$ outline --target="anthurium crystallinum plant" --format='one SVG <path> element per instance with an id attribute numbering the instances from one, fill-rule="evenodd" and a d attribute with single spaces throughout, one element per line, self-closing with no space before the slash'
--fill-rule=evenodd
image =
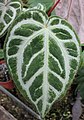
<path id="1" fill-rule="evenodd" d="M 60 99 L 66 92 L 68 88 L 72 82 L 76 73 L 78 69 L 80 58 L 80 47 L 78 38 L 75 32 L 70 24 L 65 20 L 57 16 L 53 16 L 49 17 L 48 16 L 45 11 L 36 8 L 32 8 L 24 11 L 17 17 L 11 26 L 6 38 L 5 47 L 5 56 L 8 67 L 10 72 L 17 87 L 21 93 L 26 99 L 31 101 L 33 105 L 35 105 L 36 108 L 41 117 L 44 119 L 46 114 L 47 114 L 50 109 L 52 105 L 55 101 Z"/>
<path id="2" fill-rule="evenodd" d="M 21 10 L 21 4 L 19 0 L 0 0 L 0 37 L 2 37 L 9 27 L 14 20 Z"/>

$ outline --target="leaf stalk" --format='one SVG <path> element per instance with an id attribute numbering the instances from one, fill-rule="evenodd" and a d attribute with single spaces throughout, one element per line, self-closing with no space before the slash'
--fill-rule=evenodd
<path id="1" fill-rule="evenodd" d="M 48 15 L 49 17 L 52 11 L 53 11 L 60 1 L 61 0 L 58 0 L 51 8 L 48 13 Z"/>

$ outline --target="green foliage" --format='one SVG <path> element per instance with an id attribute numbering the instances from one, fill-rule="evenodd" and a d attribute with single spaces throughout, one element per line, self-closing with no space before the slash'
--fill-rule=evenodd
<path id="1" fill-rule="evenodd" d="M 20 13 L 21 9 L 21 2 L 18 0 L 2 0 L 4 1 L 0 1 L 0 37 L 2 37 L 12 23 L 18 14 Z"/>
<path id="2" fill-rule="evenodd" d="M 3 59 L 4 57 L 3 49 L 0 49 L 0 59 Z"/>
<path id="3" fill-rule="evenodd" d="M 80 68 L 83 67 L 84 67 L 84 50 L 81 54 L 81 59 L 80 64 Z"/>
<path id="4" fill-rule="evenodd" d="M 78 92 L 79 91 L 82 98 L 84 101 L 84 50 L 81 55 L 81 60 L 80 67 L 78 71 L 78 75 L 76 79 L 78 85 L 77 88 Z"/>
<path id="5" fill-rule="evenodd" d="M 40 3 L 43 4 L 46 8 L 47 12 L 53 4 L 54 3 L 53 0 L 28 0 L 28 4 L 32 7 L 36 6 L 39 2 Z"/>
<path id="6" fill-rule="evenodd" d="M 21 3 L 17 0 L 11 0 L 10 2 L 6 1 L 9 6 L 5 6 L 9 9 L 3 13 L 3 10 L 1 6 L 1 15 L 0 17 L 3 18 L 2 22 L 0 23 L 1 27 L 0 30 L 1 34 L 1 38 L 3 34 L 9 27 L 9 31 L 6 38 L 5 47 L 5 55 L 6 61 L 8 65 L 9 70 L 17 87 L 23 96 L 28 100 L 30 99 L 30 100 L 35 107 L 42 118 L 45 118 L 45 116 L 50 109 L 53 103 L 64 95 L 67 90 L 69 85 L 71 84 L 78 69 L 80 58 L 80 52 L 79 41 L 77 36 L 71 25 L 65 20 L 56 16 L 51 17 L 49 18 L 46 13 L 43 9 L 44 7 L 40 6 L 36 7 L 35 6 L 39 3 L 41 3 L 45 6 L 47 11 L 48 11 L 51 6 L 53 5 L 53 1 L 51 0 L 28 0 L 28 5 L 29 3 L 30 7 L 34 7 L 34 8 L 27 9 L 22 12 L 21 13 L 22 8 Z M 4 2 L 3 4 L 1 0 L 1 3 L 4 7 Z M 1 57 L 3 57 L 3 54 L 1 54 L 0 53 Z M 81 60 L 81 64 L 84 64 L 82 61 Z M 17 18 L 17 14 L 19 14 L 18 16 Z M 26 1 L 23 2 L 26 3 Z"/>
<path id="7" fill-rule="evenodd" d="M 25 98 L 26 95 L 26 99 L 31 101 L 35 106 L 38 112 L 41 116 L 43 119 L 47 113 L 50 109 L 53 103 L 57 100 L 61 98 L 67 90 L 69 85 L 71 84 L 76 73 L 78 69 L 80 58 L 80 49 L 78 39 L 76 34 L 70 24 L 66 21 L 61 18 L 54 16 L 49 18 L 46 13 L 42 10 L 40 9 L 33 8 L 25 11 L 21 13 L 13 23 L 6 38 L 5 49 L 5 54 L 7 63 L 11 74 L 17 87 Z"/>

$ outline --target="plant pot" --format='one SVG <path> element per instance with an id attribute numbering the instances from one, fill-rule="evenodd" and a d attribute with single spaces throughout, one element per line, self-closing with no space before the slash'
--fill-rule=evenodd
<path id="1" fill-rule="evenodd" d="M 10 90 L 14 88 L 14 85 L 12 80 L 10 80 L 6 82 L 0 82 L 0 85 L 5 88 Z"/>
<path id="2" fill-rule="evenodd" d="M 12 80 L 10 79 L 6 80 L 8 81 L 0 81 L 0 85 L 9 90 L 13 89 L 15 87 Z M 5 61 L 4 60 L 0 60 L 0 65 L 5 64 Z"/>
<path id="3" fill-rule="evenodd" d="M 3 60 L 0 60 L 0 65 L 5 63 L 5 60 L 1 59 Z"/>

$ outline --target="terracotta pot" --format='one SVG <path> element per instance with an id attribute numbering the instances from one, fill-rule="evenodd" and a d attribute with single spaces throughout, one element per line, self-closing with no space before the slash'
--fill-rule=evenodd
<path id="1" fill-rule="evenodd" d="M 0 85 L 4 87 L 5 88 L 10 90 L 14 88 L 14 85 L 12 80 L 10 80 L 6 82 L 0 82 Z"/>
<path id="2" fill-rule="evenodd" d="M 5 82 L 0 82 L 0 85 L 7 89 L 11 90 L 12 89 L 15 87 L 12 80 L 8 80 Z M 4 60 L 0 60 L 0 65 L 5 63 L 5 61 Z"/>
<path id="3" fill-rule="evenodd" d="M 2 64 L 6 62 L 4 60 L 0 60 L 0 64 Z"/>

